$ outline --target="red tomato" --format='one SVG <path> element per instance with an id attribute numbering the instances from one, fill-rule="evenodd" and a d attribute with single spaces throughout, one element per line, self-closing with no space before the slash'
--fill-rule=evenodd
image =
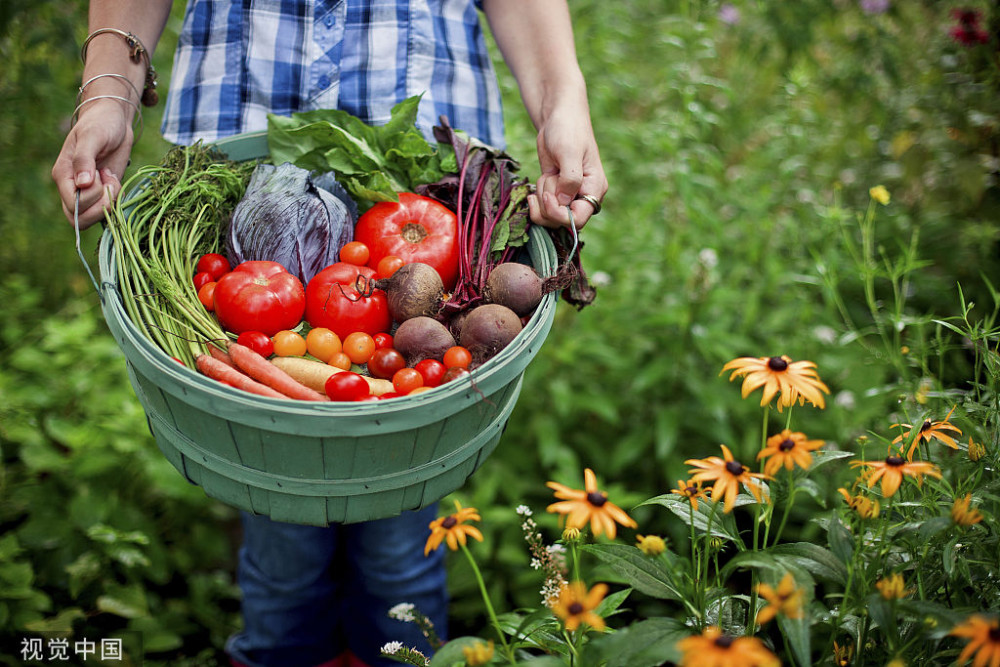
<path id="1" fill-rule="evenodd" d="M 446 351 L 443 358 L 444 364 L 448 369 L 458 367 L 467 369 L 472 359 L 470 351 L 466 348 L 461 346 L 453 346 Z"/>
<path id="2" fill-rule="evenodd" d="M 355 227 L 355 239 L 367 245 L 370 252 L 368 267 L 377 268 L 381 260 L 388 255 L 398 256 L 405 263 L 422 262 L 434 267 L 440 274 L 446 290 L 453 290 L 458 276 L 458 227 L 456 215 L 445 206 L 430 198 L 406 192 L 399 194 L 399 202 L 378 202 L 360 217 Z"/>
<path id="3" fill-rule="evenodd" d="M 383 379 L 391 379 L 396 371 L 406 367 L 406 361 L 402 354 L 393 348 L 378 348 L 372 354 L 367 363 L 368 370 L 375 377 Z"/>
<path id="4" fill-rule="evenodd" d="M 392 381 L 395 391 L 402 395 L 406 395 L 416 388 L 423 386 L 423 377 L 415 368 L 402 368 L 393 375 Z"/>
<path id="5" fill-rule="evenodd" d="M 193 283 L 196 290 L 200 290 L 206 283 L 215 281 L 216 279 L 209 272 L 203 271 L 195 274 L 193 278 Z"/>
<path id="6" fill-rule="evenodd" d="M 366 398 L 370 393 L 368 382 L 361 375 L 348 371 L 336 373 L 328 378 L 324 386 L 327 395 L 333 401 L 357 401 Z"/>
<path id="7" fill-rule="evenodd" d="M 225 256 L 217 253 L 209 253 L 202 256 L 196 264 L 196 272 L 206 272 L 210 274 L 213 281 L 219 281 L 217 280 L 230 271 L 230 265 Z"/>
<path id="8" fill-rule="evenodd" d="M 237 339 L 237 343 L 253 350 L 264 357 L 270 357 L 274 352 L 274 345 L 272 339 L 265 333 L 258 331 L 246 331 L 239 334 Z"/>
<path id="9" fill-rule="evenodd" d="M 363 266 L 367 264 L 370 254 L 368 247 L 363 243 L 356 241 L 351 241 L 344 245 L 339 252 L 339 257 L 340 261 L 351 264 Z"/>
<path id="10" fill-rule="evenodd" d="M 416 364 L 414 367 L 421 375 L 424 381 L 424 385 L 428 387 L 435 387 L 440 385 L 443 377 L 447 369 L 443 363 L 434 359 L 424 359 Z"/>
<path id="11" fill-rule="evenodd" d="M 287 272 L 280 263 L 269 261 L 246 261 L 222 277 L 216 284 L 214 295 L 215 313 L 223 327 L 237 334 L 246 331 L 260 331 L 270 336 L 281 330 L 294 328 L 300 323 L 305 307 L 305 294 L 301 281 L 295 276 Z"/>
<path id="12" fill-rule="evenodd" d="M 394 255 L 387 255 L 380 260 L 376 267 L 377 276 L 380 278 L 387 278 L 392 276 L 400 267 L 404 265 L 404 261 L 400 258 Z"/>
<path id="13" fill-rule="evenodd" d="M 214 311 L 214 293 L 217 282 L 209 282 L 202 286 L 198 291 L 198 297 L 203 306 L 209 311 Z"/>
<path id="14" fill-rule="evenodd" d="M 338 262 L 325 268 L 309 281 L 305 291 L 305 316 L 311 327 L 327 327 L 343 339 L 353 332 L 362 332 L 372 335 L 382 332 L 388 332 L 392 323 L 385 292 L 376 289 L 370 297 L 362 297 L 354 287 L 359 274 L 371 279 L 375 272 L 367 267 Z"/>
<path id="15" fill-rule="evenodd" d="M 471 374 L 467 368 L 461 367 L 453 367 L 448 369 L 442 378 L 441 384 L 444 384 Z"/>
<path id="16" fill-rule="evenodd" d="M 391 334 L 387 333 L 376 333 L 373 337 L 375 343 L 376 349 L 387 348 L 393 347 L 393 338 Z"/>

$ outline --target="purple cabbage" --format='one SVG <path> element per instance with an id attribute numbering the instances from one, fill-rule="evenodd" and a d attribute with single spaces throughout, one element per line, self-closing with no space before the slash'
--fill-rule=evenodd
<path id="1" fill-rule="evenodd" d="M 261 164 L 255 168 L 244 195 L 234 211 L 226 236 L 226 254 L 232 265 L 251 260 L 266 260 L 278 262 L 305 284 L 318 272 L 337 261 L 339 250 L 352 239 L 358 211 L 355 203 L 331 172 L 317 175 L 288 163 L 277 166 Z"/>

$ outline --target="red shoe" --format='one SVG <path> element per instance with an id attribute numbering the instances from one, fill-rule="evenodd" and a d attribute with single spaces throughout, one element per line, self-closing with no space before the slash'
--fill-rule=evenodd
<path id="1" fill-rule="evenodd" d="M 342 667 L 369 667 L 368 665 L 356 656 L 349 650 L 338 656 L 343 660 Z"/>

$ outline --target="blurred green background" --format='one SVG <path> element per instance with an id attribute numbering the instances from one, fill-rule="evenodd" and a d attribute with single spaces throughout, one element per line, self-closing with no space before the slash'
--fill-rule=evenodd
<path id="1" fill-rule="evenodd" d="M 584 265 L 599 291 L 595 304 L 579 312 L 561 303 L 554 329 L 527 374 L 521 399 L 499 449 L 458 497 L 481 510 L 486 542 L 476 548 L 489 585 L 502 607 L 537 605 L 539 580 L 529 566 L 514 506 L 529 504 L 544 527 L 555 531 L 546 479 L 580 487 L 583 467 L 592 467 L 618 504 L 626 508 L 675 486 L 687 458 L 716 454 L 720 443 L 753 452 L 760 408 L 719 374 L 724 363 L 738 356 L 786 355 L 815 361 L 832 392 L 827 410 L 810 415 L 809 434 L 846 447 L 873 424 L 893 420 L 897 394 L 929 376 L 942 383 L 962 384 L 967 362 L 961 349 L 942 344 L 930 316 L 954 313 L 960 284 L 967 300 L 993 307 L 989 284 L 998 274 L 1000 122 L 996 44 L 966 45 L 952 37 L 952 8 L 979 8 L 995 34 L 1000 15 L 995 3 L 856 0 L 723 3 L 705 0 L 571 1 L 577 48 L 589 86 L 591 110 L 610 184 L 605 209 L 585 229 Z M 68 127 L 80 74 L 79 47 L 86 35 L 86 2 L 4 0 L 0 16 L 0 305 L 0 663 L 16 665 L 18 640 L 29 631 L 72 631 L 89 637 L 141 630 L 149 664 L 215 665 L 225 638 L 239 623 L 232 562 L 237 535 L 233 512 L 184 482 L 159 454 L 126 378 L 124 360 L 108 333 L 48 173 Z M 877 214 L 878 248 L 926 262 L 909 280 L 898 320 L 902 343 L 936 361 L 904 373 L 857 335 L 872 324 L 851 246 L 872 186 L 882 184 L 893 197 Z M 534 136 L 508 71 L 497 61 L 507 106 L 509 150 L 535 176 Z M 467 568 L 456 559 L 451 578 L 455 628 L 482 628 L 482 608 Z M 168 146 L 158 135 L 160 108 L 145 110 L 145 131 L 132 164 L 158 162 Z M 154 59 L 165 92 L 182 8 L 179 2 Z M 643 532 L 669 535 L 677 529 L 668 518 L 643 508 L 634 512 Z M 81 233 L 82 252 L 93 263 L 101 229 Z M 802 512 L 822 508 L 837 484 L 833 479 Z"/>

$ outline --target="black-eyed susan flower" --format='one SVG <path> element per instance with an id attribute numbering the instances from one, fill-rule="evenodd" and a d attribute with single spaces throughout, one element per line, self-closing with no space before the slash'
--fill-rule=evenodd
<path id="1" fill-rule="evenodd" d="M 678 480 L 676 489 L 672 490 L 671 494 L 679 495 L 688 499 L 693 509 L 697 512 L 698 506 L 698 499 L 707 497 L 705 492 L 700 482 Z"/>
<path id="2" fill-rule="evenodd" d="M 637 548 L 646 555 L 653 557 L 658 556 L 666 550 L 666 542 L 662 537 L 655 535 L 637 535 Z"/>
<path id="3" fill-rule="evenodd" d="M 724 457 L 713 456 L 702 459 L 686 459 L 685 464 L 694 466 L 690 482 L 697 483 L 715 481 L 711 491 L 711 498 L 715 503 L 724 498 L 724 512 L 729 513 L 732 509 L 741 484 L 745 485 L 758 502 L 763 502 L 764 489 L 757 480 L 768 477 L 764 474 L 750 472 L 749 468 L 734 459 L 727 445 L 721 445 Z"/>
<path id="4" fill-rule="evenodd" d="M 974 664 L 977 667 L 984 665 L 995 665 L 1000 664 L 1000 625 L 996 618 L 988 618 L 982 615 L 975 614 L 952 630 L 950 635 L 970 639 L 969 643 L 965 646 L 958 658 L 956 664 L 963 664 L 975 655 Z"/>
<path id="5" fill-rule="evenodd" d="M 967 494 L 962 498 L 955 498 L 950 512 L 952 520 L 958 525 L 963 526 L 970 526 L 978 523 L 983 520 L 983 515 L 975 508 L 970 508 L 971 498 L 971 494 Z"/>
<path id="6" fill-rule="evenodd" d="M 864 481 L 870 488 L 881 480 L 881 490 L 884 497 L 891 497 L 899 488 L 905 475 L 911 477 L 921 484 L 923 475 L 941 478 L 942 474 L 936 465 L 929 462 L 918 461 L 916 462 L 910 461 L 898 454 L 891 454 L 883 461 L 852 461 L 850 465 L 854 467 L 862 466 L 868 468 L 863 474 Z"/>
<path id="7" fill-rule="evenodd" d="M 558 483 L 550 481 L 546 484 L 555 491 L 555 497 L 561 501 L 549 505 L 546 511 L 566 515 L 567 527 L 581 529 L 589 522 L 594 535 L 599 536 L 606 533 L 610 539 L 614 539 L 617 533 L 616 522 L 626 527 L 636 528 L 637 524 L 620 508 L 609 501 L 606 493 L 598 489 L 594 472 L 590 468 L 584 470 L 585 490 L 575 490 Z"/>
<path id="8" fill-rule="evenodd" d="M 585 584 L 579 580 L 562 586 L 558 600 L 552 605 L 551 609 L 556 616 L 563 620 L 566 630 L 573 631 L 577 629 L 582 622 L 596 630 L 603 631 L 605 627 L 604 619 L 594 612 L 606 595 L 609 587 L 602 583 L 596 585 L 588 591 Z"/>
<path id="9" fill-rule="evenodd" d="M 701 635 L 690 636 L 680 640 L 676 645 L 682 654 L 680 667 L 780 667 L 780 661 L 757 637 L 734 637 L 724 634 L 717 626 L 710 626 L 705 628 Z"/>
<path id="10" fill-rule="evenodd" d="M 841 488 L 837 491 L 843 496 L 845 501 L 851 509 L 855 511 L 862 519 L 869 519 L 878 518 L 880 511 L 880 503 L 876 500 L 863 495 L 851 495 L 845 488 Z"/>
<path id="11" fill-rule="evenodd" d="M 758 594 L 769 603 L 759 610 L 755 621 L 762 625 L 773 619 L 779 612 L 790 618 L 801 618 L 803 614 L 802 606 L 803 592 L 796 585 L 795 579 L 790 572 L 786 572 L 776 588 L 766 583 L 760 583 L 757 587 Z"/>
<path id="12" fill-rule="evenodd" d="M 973 462 L 977 462 L 983 458 L 986 453 L 986 449 L 983 444 L 975 442 L 970 438 L 967 453 L 969 460 Z"/>
<path id="13" fill-rule="evenodd" d="M 944 420 L 936 421 L 926 420 L 920 425 L 917 436 L 913 440 L 907 453 L 907 457 L 912 457 L 913 453 L 918 447 L 921 442 L 929 442 L 933 439 L 936 439 L 950 448 L 959 449 L 959 445 L 955 439 L 948 431 L 961 435 L 962 431 L 950 423 L 949 419 L 955 408 L 953 407 Z M 893 427 L 905 427 L 909 429 L 892 440 L 894 444 L 910 439 L 912 432 L 913 426 L 909 424 L 894 424 Z"/>
<path id="14" fill-rule="evenodd" d="M 909 595 L 912 591 L 906 588 L 903 576 L 899 573 L 892 573 L 876 582 L 876 587 L 883 599 L 890 600 L 901 599 Z"/>
<path id="15" fill-rule="evenodd" d="M 783 467 L 788 470 L 793 470 L 796 465 L 803 469 L 807 469 L 811 466 L 812 460 L 811 452 L 821 447 L 825 444 L 823 440 L 809 440 L 803 432 L 793 432 L 788 429 L 784 429 L 779 433 L 768 438 L 765 447 L 757 454 L 757 459 L 767 459 L 764 468 L 764 473 L 772 476 Z"/>
<path id="16" fill-rule="evenodd" d="M 483 541 L 483 534 L 474 526 L 465 524 L 466 521 L 480 521 L 481 517 L 475 507 L 463 508 L 458 500 L 455 500 L 456 512 L 452 514 L 436 519 L 428 525 L 431 532 L 425 546 L 425 556 L 440 546 L 443 539 L 451 550 L 457 550 L 460 545 L 465 545 L 469 536 L 479 541 Z"/>
<path id="17" fill-rule="evenodd" d="M 757 389 L 763 387 L 762 407 L 768 405 L 775 396 L 780 394 L 777 402 L 778 412 L 782 411 L 783 407 L 792 407 L 797 401 L 801 406 L 807 401 L 820 408 L 826 407 L 823 393 L 830 393 L 828 388 L 820 379 L 812 361 L 793 361 L 786 355 L 771 357 L 741 357 L 727 363 L 723 368 L 722 373 L 732 369 L 730 381 L 743 376 L 742 393 L 743 399 Z"/>
<path id="18" fill-rule="evenodd" d="M 494 654 L 494 643 L 492 639 L 487 642 L 476 641 L 469 645 L 462 648 L 462 653 L 467 667 L 480 667 L 488 664 L 492 661 Z"/>

